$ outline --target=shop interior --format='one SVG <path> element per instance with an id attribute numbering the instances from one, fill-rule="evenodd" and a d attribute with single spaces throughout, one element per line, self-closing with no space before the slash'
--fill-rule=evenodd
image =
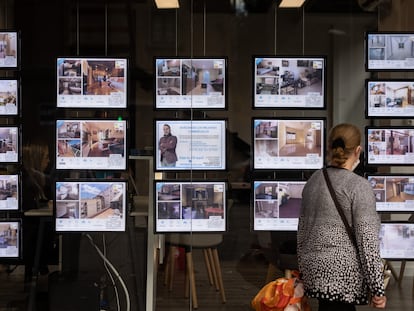
<path id="1" fill-rule="evenodd" d="M 49 146 L 49 161 L 47 170 L 53 178 L 98 180 L 119 178 L 128 182 L 126 229 L 122 232 L 111 231 L 110 222 L 106 232 L 53 232 L 56 189 L 50 190 L 47 208 L 33 210 L 22 201 L 20 211 L 0 211 L 0 220 L 19 219 L 24 231 L 25 224 L 36 222 L 36 230 L 30 231 L 36 241 L 35 271 L 27 275 L 24 259 L 0 259 L 0 310 L 48 310 L 52 311 L 115 310 L 177 311 L 182 310 L 251 310 L 250 301 L 263 285 L 295 268 L 295 232 L 255 231 L 251 227 L 255 211 L 251 183 L 255 179 L 293 178 L 305 181 L 311 172 L 295 170 L 251 170 L 253 135 L 262 135 L 270 140 L 257 150 L 275 157 L 280 154 L 320 152 L 321 141 L 316 140 L 315 130 L 286 127 L 285 137 L 274 137 L 277 130 L 272 124 L 264 124 L 257 134 L 251 127 L 251 118 L 284 117 L 325 117 L 328 127 L 341 122 L 350 122 L 361 126 L 410 126 L 410 118 L 367 119 L 365 113 L 365 81 L 369 78 L 414 78 L 412 72 L 367 72 L 365 65 L 365 31 L 411 31 L 414 27 L 410 14 L 414 8 L 414 2 L 401 0 L 307 0 L 299 8 L 279 8 L 280 0 L 179 0 L 180 8 L 158 9 L 154 0 L 56 1 L 0 0 L 0 28 L 20 30 L 19 68 L 0 71 L 1 77 L 18 77 L 21 82 L 19 116 L 0 116 L 2 124 L 22 124 L 22 146 L 37 141 Z M 227 119 L 226 169 L 218 171 L 155 171 L 154 119 L 179 120 L 222 119 Z M 212 222 L 223 213 L 222 198 L 210 189 L 189 189 L 184 201 L 192 210 L 182 211 L 175 197 L 158 209 L 154 206 L 154 179 L 184 181 L 227 180 L 225 198 L 226 230 L 218 232 L 180 232 L 155 234 L 154 217 L 158 213 L 166 219 L 197 213 L 199 218 L 205 218 L 207 207 L 214 207 Z M 412 309 L 414 295 L 414 266 L 411 260 L 389 260 L 392 276 L 387 291 L 389 311 Z M 157 66 L 154 57 L 228 57 L 226 81 L 219 70 L 212 70 L 207 85 L 190 73 L 186 87 L 181 84 L 181 74 L 175 62 Z M 128 155 L 128 167 L 124 170 L 58 170 L 54 168 L 56 153 L 70 157 L 93 151 L 95 156 L 111 153 Z M 251 105 L 254 94 L 298 95 L 302 93 L 319 92 L 323 89 L 327 95 L 324 109 L 256 109 Z M 56 99 L 59 94 L 71 96 L 84 92 L 99 95 L 117 94 L 127 82 L 128 108 L 56 109 Z M 208 92 L 226 94 L 226 109 L 155 109 L 155 95 L 203 94 Z M 327 85 L 322 85 L 320 71 L 305 63 L 298 66 L 277 67 L 265 62 L 259 68 L 261 77 L 254 81 L 252 55 L 325 55 L 327 60 Z M 92 64 L 89 72 L 80 72 L 76 66 L 60 76 L 55 59 L 71 56 L 128 58 L 128 81 L 121 80 L 122 72 Z M 112 129 L 90 126 L 90 135 L 84 136 L 72 122 L 60 133 L 62 140 L 56 145 L 56 120 L 94 119 L 127 120 L 126 138 Z M 260 194 L 271 197 L 262 207 L 265 214 L 289 215 L 298 208 L 299 194 L 295 188 L 285 187 L 288 197 L 282 202 L 275 189 L 259 189 Z M 87 201 L 87 208 L 71 201 L 62 202 L 58 212 L 62 218 L 94 218 L 102 201 L 96 197 Z M 412 56 L 412 42 L 396 42 L 390 51 L 383 50 L 381 41 L 373 52 L 380 59 L 383 55 Z M 17 223 L 0 224 L 0 247 L 16 244 Z M 395 146 L 383 147 L 384 153 L 405 151 L 406 138 L 394 138 Z M 410 90 L 404 90 L 404 94 L 396 92 L 388 103 L 402 100 L 401 105 L 411 104 Z M 392 186 L 396 201 L 400 195 L 413 196 L 408 187 Z M 411 214 L 381 214 L 384 219 L 407 220 Z M 2 50 L 15 55 L 6 40 L 0 39 L 0 64 Z M 4 171 L 18 171 L 24 166 L 20 163 L 1 166 Z M 2 149 L 14 149 L 14 137 L 3 135 L 7 142 Z M 378 171 L 396 172 L 413 167 L 382 167 Z M 187 69 L 202 77 L 206 73 L 196 67 Z M 167 197 L 177 196 L 173 188 L 162 193 Z M 378 104 L 386 106 L 388 100 L 381 97 Z M 369 310 L 369 306 L 358 306 L 356 310 Z M 318 302 L 310 300 L 315 310 Z M 367 171 L 377 167 L 363 167 Z M 280 252 L 282 241 L 285 248 Z"/>

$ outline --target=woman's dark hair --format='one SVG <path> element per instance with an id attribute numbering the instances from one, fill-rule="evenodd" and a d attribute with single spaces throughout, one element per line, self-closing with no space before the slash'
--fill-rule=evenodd
<path id="1" fill-rule="evenodd" d="M 331 129 L 328 139 L 328 144 L 327 148 L 328 152 L 328 162 L 332 165 L 342 167 L 345 163 L 353 151 L 360 145 L 361 141 L 361 133 L 358 127 L 347 123 L 343 123 L 338 125 Z"/>

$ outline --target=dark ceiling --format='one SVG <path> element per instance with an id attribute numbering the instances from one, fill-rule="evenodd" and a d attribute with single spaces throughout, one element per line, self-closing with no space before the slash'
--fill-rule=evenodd
<path id="1" fill-rule="evenodd" d="M 310 0 L 306 0 L 304 7 L 305 12 L 314 13 L 369 13 L 361 7 L 360 3 L 366 3 L 370 5 L 380 2 L 380 0 Z M 199 12 L 206 10 L 208 12 L 225 13 L 234 12 L 234 8 L 231 3 L 237 1 L 223 0 L 193 0 L 194 11 Z M 244 0 L 245 8 L 248 13 L 262 13 L 266 12 L 271 8 L 272 8 L 275 2 L 279 2 L 281 0 Z"/>

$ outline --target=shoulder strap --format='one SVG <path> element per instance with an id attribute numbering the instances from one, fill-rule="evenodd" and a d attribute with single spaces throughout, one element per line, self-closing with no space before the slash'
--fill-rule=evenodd
<path id="1" fill-rule="evenodd" d="M 340 205 L 336 195 L 333 188 L 328 174 L 326 168 L 323 168 L 323 173 L 329 190 L 332 198 L 344 224 L 350 239 L 356 248 L 357 244 L 356 239 L 348 222 Z"/>

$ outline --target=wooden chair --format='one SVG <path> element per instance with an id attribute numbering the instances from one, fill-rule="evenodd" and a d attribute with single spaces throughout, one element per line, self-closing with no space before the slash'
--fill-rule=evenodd
<path id="1" fill-rule="evenodd" d="M 165 275 L 164 283 L 172 290 L 176 261 L 176 256 L 174 256 L 177 247 L 182 247 L 185 249 L 186 273 L 186 297 L 189 297 L 189 286 L 192 299 L 192 305 L 194 309 L 198 309 L 198 301 L 194 269 L 193 254 L 193 250 L 198 249 L 202 250 L 210 284 L 215 286 L 216 290 L 220 292 L 223 304 L 226 301 L 220 263 L 217 248 L 222 242 L 223 238 L 222 234 L 198 234 L 193 234 L 176 233 L 166 235 L 165 243 L 170 246 L 166 262 Z"/>

